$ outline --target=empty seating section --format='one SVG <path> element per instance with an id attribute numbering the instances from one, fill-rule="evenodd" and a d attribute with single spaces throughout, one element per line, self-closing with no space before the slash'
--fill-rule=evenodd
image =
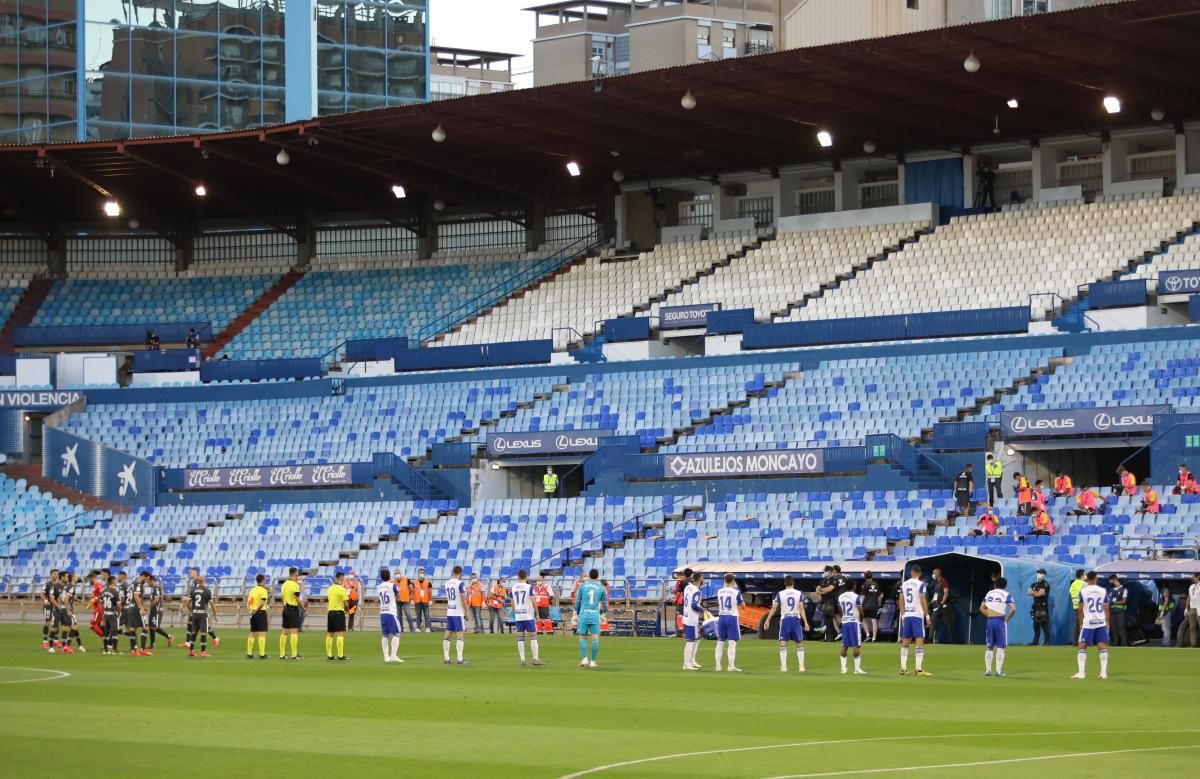
<path id="1" fill-rule="evenodd" d="M 369 462 L 375 453 L 392 452 L 406 456 L 424 455 L 431 444 L 480 428 L 481 422 L 498 420 L 500 430 L 524 430 L 531 412 L 517 407 L 531 402 L 535 394 L 547 393 L 562 377 L 538 377 L 451 383 L 437 383 L 356 389 L 337 397 L 210 403 L 95 405 L 67 420 L 66 430 L 168 467 Z M 468 437 L 482 441 L 481 432 Z"/>
<path id="2" fill-rule="evenodd" d="M 1122 199 L 1086 204 L 1027 203 L 996 213 L 955 217 L 951 222 L 793 313 L 789 319 L 807 321 L 849 317 L 1027 305 L 1033 293 L 1055 293 L 1065 299 L 1075 298 L 1078 286 L 1126 269 L 1129 262 L 1139 259 L 1200 219 L 1200 202 L 1191 195 L 1167 198 Z M 1042 308 L 1048 309 L 1052 302 L 1047 298 Z"/>
<path id="3" fill-rule="evenodd" d="M 507 302 L 446 336 L 443 345 L 454 345 L 548 338 L 555 327 L 569 327 L 584 335 L 594 333 L 599 321 L 633 313 L 634 307 L 677 286 L 684 280 L 706 269 L 755 242 L 753 233 L 728 233 L 709 240 L 663 244 L 632 259 L 592 257 L 572 267 L 560 276 Z M 561 349 L 578 337 L 564 331 L 554 332 L 555 348 Z"/>
<path id="4" fill-rule="evenodd" d="M 1194 341 L 1159 341 L 1155 342 L 1096 345 L 1086 354 L 1073 357 L 1070 363 L 1057 368 L 1054 373 L 1042 375 L 1036 382 L 1022 387 L 1017 394 L 984 408 L 976 418 L 998 423 L 1000 412 L 1062 408 L 1098 408 L 1120 406 L 1169 404 L 1179 411 L 1200 407 L 1200 365 Z"/>
<path id="5" fill-rule="evenodd" d="M 278 279 L 271 274 L 207 277 L 130 278 L 119 280 L 64 280 L 56 282 L 31 324 L 50 326 L 75 326 L 178 322 L 211 322 L 214 336 L 264 293 Z"/>
<path id="6" fill-rule="evenodd" d="M 0 286 L 0 327 L 2 327 L 12 313 L 24 292 L 24 286 L 20 286 L 17 281 L 8 281 L 13 286 Z"/>
<path id="7" fill-rule="evenodd" d="M 1123 276 L 1124 279 L 1142 279 L 1152 282 L 1156 281 L 1158 274 L 1165 271 L 1192 270 L 1200 269 L 1200 234 L 1190 234 L 1179 242 L 1171 245 L 1165 252 L 1152 258 L 1152 261 L 1142 264 Z M 1187 196 L 1200 200 L 1200 193 Z M 1200 215 L 1196 219 L 1200 222 Z"/>
<path id="8" fill-rule="evenodd" d="M 403 268 L 366 270 L 357 272 L 309 272 L 221 351 L 232 359 L 253 359 L 323 355 L 349 339 L 416 335 L 423 327 L 448 314 L 481 293 L 513 278 L 533 265 L 533 261 L 521 260 L 449 265 L 425 263 Z"/>
<path id="9" fill-rule="evenodd" d="M 85 512 L 66 501 L 41 492 L 37 487 L 29 486 L 24 479 L 14 480 L 0 473 L 0 557 L 5 557 L 36 548 L 41 544 L 53 542 L 60 536 L 67 535 L 95 521 L 94 515 Z"/>
<path id="10" fill-rule="evenodd" d="M 1034 349 L 956 354 L 939 354 L 831 361 L 778 388 L 767 388 L 765 396 L 753 397 L 748 405 L 698 428 L 695 434 L 668 449 L 679 451 L 698 451 L 859 445 L 869 434 L 892 433 L 904 438 L 915 437 L 941 419 L 954 416 L 958 409 L 972 407 L 978 398 L 987 396 L 1043 364 L 1062 349 Z"/>
<path id="11" fill-rule="evenodd" d="M 773 313 L 781 312 L 861 265 L 914 236 L 928 223 L 908 223 L 846 228 L 782 234 L 737 259 L 667 297 L 660 306 L 686 305 L 719 302 L 726 309 L 754 308 L 756 321 L 769 321 Z M 656 305 L 651 312 L 656 315 L 660 305 Z"/>

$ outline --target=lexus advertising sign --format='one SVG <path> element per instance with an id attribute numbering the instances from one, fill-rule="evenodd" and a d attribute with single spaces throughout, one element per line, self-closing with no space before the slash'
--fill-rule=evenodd
<path id="1" fill-rule="evenodd" d="M 1013 412 L 1002 412 L 1001 417 L 1001 433 L 1005 439 L 1027 437 L 1064 437 L 1103 434 L 1131 434 L 1152 432 L 1154 415 L 1170 413 L 1171 407 L 1163 405 L 1149 406 L 1133 406 L 1081 409 L 1063 409 Z"/>
<path id="2" fill-rule="evenodd" d="M 487 436 L 486 449 L 488 455 L 508 457 L 538 455 L 578 454 L 595 452 L 601 445 L 604 439 L 612 433 L 608 430 L 571 430 L 569 431 L 543 431 L 519 433 L 491 433 Z"/>

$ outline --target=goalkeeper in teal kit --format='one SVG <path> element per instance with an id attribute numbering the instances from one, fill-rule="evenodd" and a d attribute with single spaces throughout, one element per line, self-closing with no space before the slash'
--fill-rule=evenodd
<path id="1" fill-rule="evenodd" d="M 573 626 L 577 629 L 581 655 L 580 667 L 596 667 L 596 659 L 598 655 L 601 626 L 601 614 L 607 611 L 608 599 L 606 590 L 599 580 L 599 573 L 595 568 L 589 571 L 589 579 L 580 584 L 577 590 L 573 606 L 574 610 Z M 589 661 L 588 648 L 589 637 L 591 640 L 591 652 Z"/>

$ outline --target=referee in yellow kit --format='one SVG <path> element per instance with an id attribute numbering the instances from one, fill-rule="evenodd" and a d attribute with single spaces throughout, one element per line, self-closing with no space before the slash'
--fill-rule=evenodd
<path id="1" fill-rule="evenodd" d="M 335 574 L 333 583 L 329 587 L 327 593 L 328 610 L 327 621 L 326 654 L 329 661 L 335 660 L 334 649 L 336 641 L 336 660 L 345 661 L 344 645 L 347 620 L 346 608 L 349 595 L 343 584 L 344 574 L 339 570 Z"/>
<path id="2" fill-rule="evenodd" d="M 289 641 L 293 660 L 301 660 L 302 656 L 298 652 L 298 636 L 302 618 L 300 610 L 300 600 L 301 588 L 297 578 L 299 573 L 297 567 L 290 567 L 289 572 L 289 578 L 282 583 L 280 592 L 283 603 L 282 624 L 282 631 L 280 639 L 280 659 L 287 659 L 287 650 Z"/>
<path id="3" fill-rule="evenodd" d="M 266 647 L 268 624 L 267 602 L 270 594 L 263 585 L 266 576 L 259 573 L 256 577 L 256 584 L 249 592 L 247 598 L 247 608 L 250 619 L 250 634 L 247 640 L 247 659 L 253 659 L 256 640 L 260 659 L 267 659 Z"/>

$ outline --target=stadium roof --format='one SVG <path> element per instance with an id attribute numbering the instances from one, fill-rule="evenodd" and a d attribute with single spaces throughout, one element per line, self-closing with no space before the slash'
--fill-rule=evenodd
<path id="1" fill-rule="evenodd" d="M 620 169 L 628 181 L 687 176 L 706 180 L 722 173 L 862 156 L 863 141 L 874 140 L 880 155 L 958 146 L 975 141 L 1028 140 L 1059 133 L 1090 132 L 1148 123 L 1151 107 L 1162 107 L 1170 121 L 1200 117 L 1195 40 L 1200 40 L 1200 3 L 1196 0 L 1142 0 L 904 35 L 692 65 L 624 76 L 327 117 L 280 126 L 214 135 L 0 148 L 0 203 L 6 219 L 48 228 L 47 219 L 95 221 L 106 197 L 118 198 L 126 213 L 159 228 L 203 217 L 247 217 L 284 227 L 305 212 L 356 212 L 396 221 L 413 218 L 413 205 L 436 198 L 476 206 L 544 198 L 578 199 L 613 192 L 612 171 Z M 1122 98 L 1123 112 L 1106 115 L 1100 101 L 1109 92 Z M 819 127 L 833 133 L 833 147 L 821 149 L 814 135 Z M 962 62 L 972 50 L 983 65 L 975 74 L 965 72 Z M 695 110 L 683 110 L 679 100 L 689 89 L 698 100 Z M 572 179 L 564 169 L 567 161 L 578 161 L 583 174 Z M 209 194 L 202 202 L 192 193 L 197 182 L 204 182 Z M 390 189 L 399 182 L 410 198 L 396 201 Z M 274 162 L 281 147 L 291 156 L 287 167 Z M 440 124 L 447 137 L 435 144 L 430 133 Z M 1004 106 L 1014 96 L 1021 102 L 1017 111 Z"/>

